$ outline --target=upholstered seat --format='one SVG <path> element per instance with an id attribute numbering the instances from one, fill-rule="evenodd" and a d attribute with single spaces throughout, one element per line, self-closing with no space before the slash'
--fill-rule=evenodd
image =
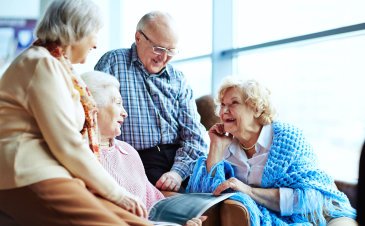
<path id="1" fill-rule="evenodd" d="M 19 226 L 16 223 L 11 217 L 0 211 L 0 226 Z"/>

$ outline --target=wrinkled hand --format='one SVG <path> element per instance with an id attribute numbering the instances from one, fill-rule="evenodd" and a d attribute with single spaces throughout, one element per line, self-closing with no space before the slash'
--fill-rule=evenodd
<path id="1" fill-rule="evenodd" d="M 198 218 L 193 218 L 186 223 L 185 226 L 200 226 L 202 225 L 202 221 L 203 223 L 207 218 L 207 216 L 202 216 Z"/>
<path id="2" fill-rule="evenodd" d="M 224 128 L 224 124 L 222 123 L 216 123 L 216 124 L 212 126 L 209 130 L 209 135 L 211 143 L 210 145 L 213 146 L 220 147 L 219 149 L 223 150 L 232 142 L 233 136 L 230 134 L 226 133 L 225 129 Z"/>
<path id="3" fill-rule="evenodd" d="M 177 172 L 171 171 L 170 172 L 164 173 L 156 183 L 155 187 L 156 186 L 159 189 L 165 191 L 175 191 L 175 192 L 179 190 L 182 182 L 182 178 L 181 177 Z"/>
<path id="4" fill-rule="evenodd" d="M 123 198 L 118 204 L 119 206 L 128 211 L 140 217 L 147 218 L 148 215 L 147 210 L 145 206 L 139 199 L 139 198 L 131 194 L 126 194 Z"/>
<path id="5" fill-rule="evenodd" d="M 233 177 L 230 178 L 222 183 L 218 186 L 217 187 L 213 193 L 214 195 L 218 195 L 222 193 L 224 191 L 230 188 L 236 191 L 240 191 L 241 192 L 249 195 L 251 193 L 252 187 L 251 187 L 237 179 Z"/>
<path id="6" fill-rule="evenodd" d="M 226 148 L 232 141 L 233 137 L 232 135 L 227 133 L 224 129 L 224 124 L 222 123 L 216 123 L 216 124 L 212 126 L 209 130 L 210 144 L 209 153 L 207 159 L 207 171 L 210 172 L 211 168 L 217 163 L 223 159 L 224 152 Z M 214 176 L 214 171 L 213 174 Z"/>

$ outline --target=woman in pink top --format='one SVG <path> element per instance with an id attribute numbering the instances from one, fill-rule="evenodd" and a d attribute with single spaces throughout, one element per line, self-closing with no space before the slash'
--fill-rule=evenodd
<path id="1" fill-rule="evenodd" d="M 141 160 L 137 151 L 132 146 L 125 142 L 114 139 L 121 134 L 120 126 L 128 115 L 122 104 L 122 99 L 119 90 L 119 83 L 116 78 L 108 74 L 97 71 L 92 71 L 81 75 L 93 97 L 98 108 L 98 112 L 97 116 L 99 131 L 99 136 L 100 140 L 99 145 L 100 148 L 99 159 L 101 163 L 117 182 L 129 192 L 141 199 L 148 209 L 156 202 L 164 198 L 163 194 L 154 186 L 148 180 Z M 187 225 L 201 225 L 203 218 L 199 219 L 188 220 Z"/>

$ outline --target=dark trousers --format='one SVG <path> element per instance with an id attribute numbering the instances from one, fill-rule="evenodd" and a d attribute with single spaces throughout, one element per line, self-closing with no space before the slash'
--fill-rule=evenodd
<path id="1" fill-rule="evenodd" d="M 164 145 L 159 145 L 148 149 L 138 150 L 138 152 L 143 163 L 146 173 L 147 177 L 152 184 L 156 186 L 156 183 L 160 178 L 163 174 L 170 171 L 174 162 L 176 151 L 181 147 L 176 144 L 162 144 Z M 183 181 L 180 192 L 184 191 L 184 189 L 187 185 L 188 179 Z"/>

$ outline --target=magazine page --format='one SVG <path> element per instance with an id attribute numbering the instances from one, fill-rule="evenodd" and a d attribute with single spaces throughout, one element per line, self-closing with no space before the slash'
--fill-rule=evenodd
<path id="1" fill-rule="evenodd" d="M 228 198 L 235 193 L 225 193 L 215 197 L 212 193 L 184 193 L 182 194 L 178 194 L 159 201 L 152 206 L 149 212 L 149 220 L 159 222 L 171 222 L 175 223 L 179 225 L 183 225 L 189 220 L 195 217 L 199 217 L 207 210 L 212 206 Z"/>
<path id="2" fill-rule="evenodd" d="M 182 224 L 179 224 L 170 222 L 154 221 L 149 221 L 155 226 L 182 226 Z"/>

